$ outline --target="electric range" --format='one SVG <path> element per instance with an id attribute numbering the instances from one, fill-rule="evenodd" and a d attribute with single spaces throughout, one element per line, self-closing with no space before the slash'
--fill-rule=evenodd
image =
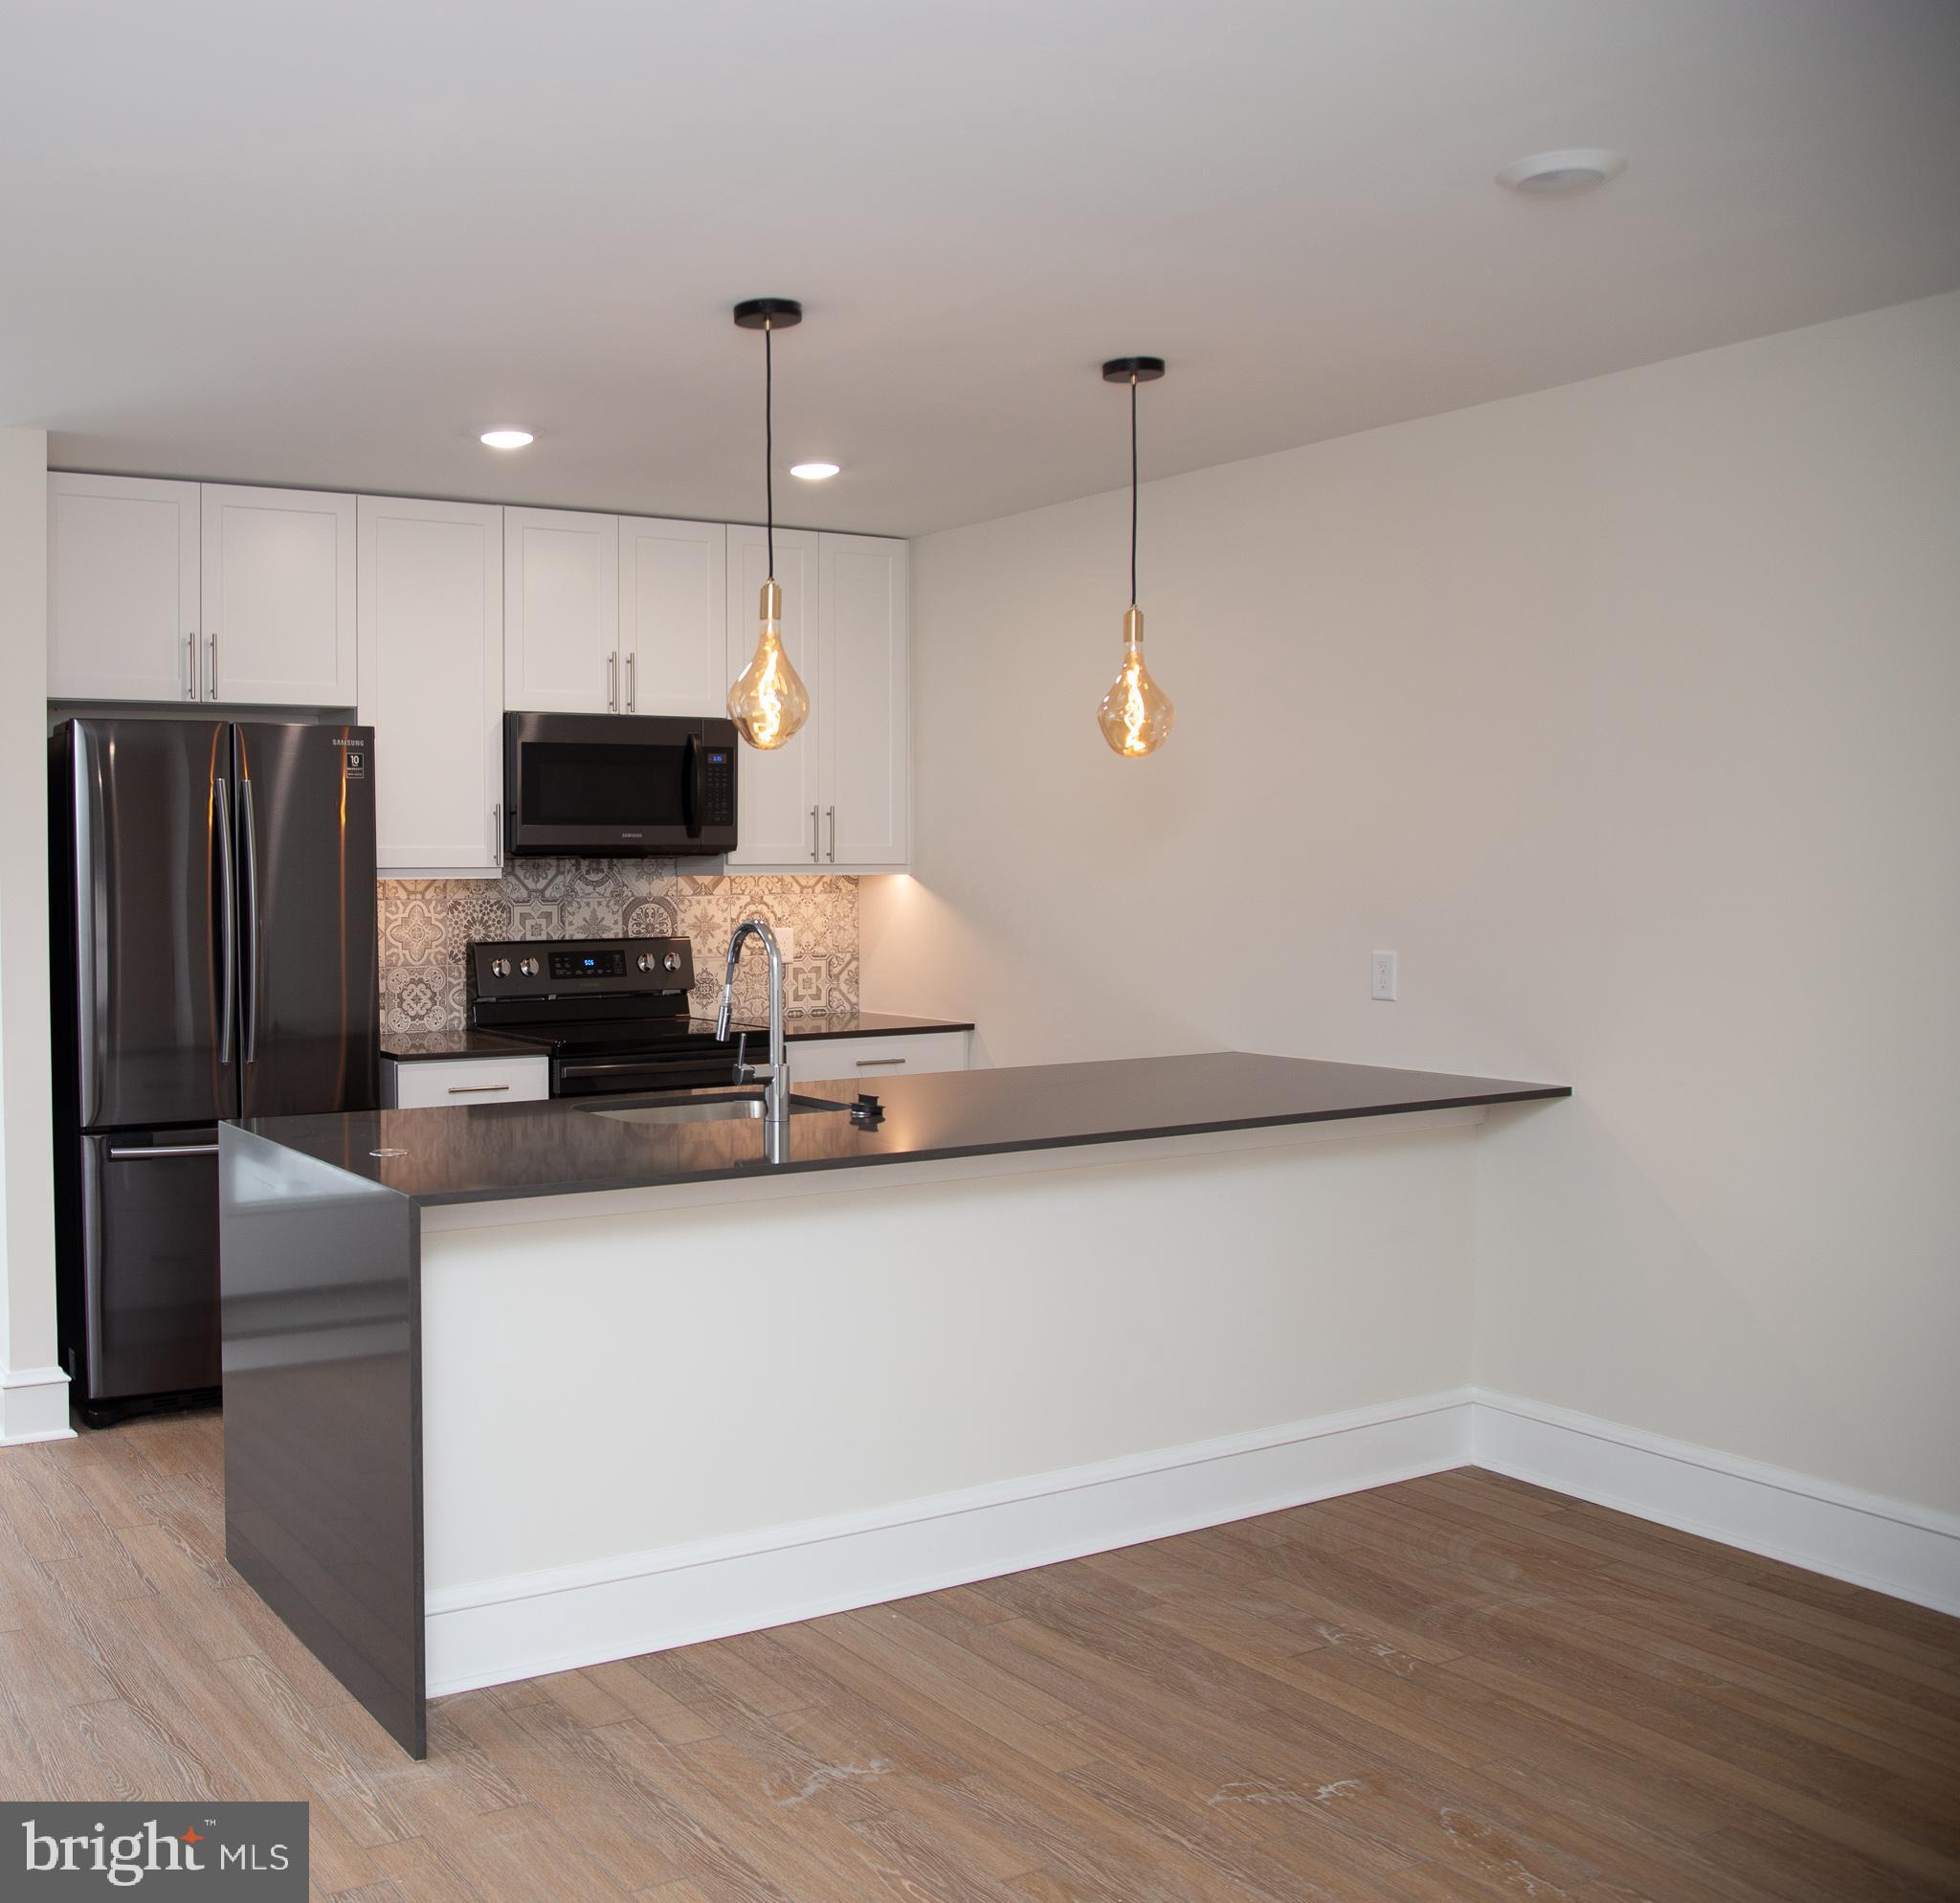
<path id="1" fill-rule="evenodd" d="M 733 1024 L 727 1041 L 717 1039 L 714 1021 L 691 1017 L 688 999 L 695 976 L 690 941 L 674 936 L 550 941 L 492 941 L 471 946 L 468 968 L 471 1026 L 546 1051 L 550 1058 L 550 1091 L 553 1098 L 728 1086 L 738 1081 L 737 1068 L 751 1041 L 767 1034 L 754 1024 Z"/>

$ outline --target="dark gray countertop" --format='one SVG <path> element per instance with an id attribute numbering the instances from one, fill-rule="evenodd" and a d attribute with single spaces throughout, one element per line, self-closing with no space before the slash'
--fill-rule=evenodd
<path id="1" fill-rule="evenodd" d="M 786 1036 L 794 1042 L 846 1038 L 971 1031 L 973 1024 L 894 1014 L 862 1012 L 787 1019 Z M 461 1029 L 450 1031 L 383 1034 L 380 1044 L 381 1055 L 402 1063 L 483 1056 L 506 1056 L 518 1052 L 536 1052 L 538 1047 L 490 1032 Z M 746 1022 L 737 1025 L 754 1035 L 767 1035 L 767 1026 Z"/>
<path id="2" fill-rule="evenodd" d="M 764 1126 L 751 1120 L 666 1125 L 628 1124 L 567 1100 L 249 1120 L 245 1129 L 425 1205 L 665 1185 L 1079 1145 L 1568 1096 L 1568 1086 L 1237 1053 L 1210 1054 L 880 1078 L 876 1092 L 886 1113 L 880 1127 L 858 1128 L 841 1111 L 793 1116 L 788 1159 L 772 1163 L 764 1155 Z M 851 1103 L 864 1080 L 824 1081 L 818 1053 L 811 1052 L 793 1081 L 796 1094 Z M 671 1098 L 604 1100 L 610 1109 L 633 1102 L 675 1102 Z"/>

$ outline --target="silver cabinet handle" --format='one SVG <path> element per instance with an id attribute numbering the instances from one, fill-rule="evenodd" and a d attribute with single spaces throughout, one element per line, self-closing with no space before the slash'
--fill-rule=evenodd
<path id="1" fill-rule="evenodd" d="M 608 712 L 619 712 L 617 687 L 617 675 L 618 656 L 616 650 L 609 655 L 607 675 L 608 683 L 607 694 L 608 698 Z"/>
<path id="2" fill-rule="evenodd" d="M 818 807 L 813 804 L 810 810 L 812 829 L 812 840 L 811 859 L 813 863 L 820 862 L 819 843 Z"/>
<path id="3" fill-rule="evenodd" d="M 232 1063 L 236 974 L 237 905 L 232 826 L 228 783 L 222 777 L 213 780 L 215 802 L 215 828 L 212 848 L 217 856 L 222 934 L 221 959 L 223 981 L 220 1013 L 218 1064 L 226 1067 Z"/>
<path id="4" fill-rule="evenodd" d="M 207 699 L 214 702 L 216 698 L 215 630 L 212 630 L 206 640 L 206 651 L 208 681 Z"/>
<path id="5" fill-rule="evenodd" d="M 636 695 L 635 669 L 636 652 L 629 652 L 626 658 L 626 693 L 627 712 L 636 712 Z"/>
<path id="6" fill-rule="evenodd" d="M 503 848 L 501 835 L 501 807 L 500 801 L 492 807 L 492 851 L 493 864 L 501 866 L 503 862 Z"/>
<path id="7" fill-rule="evenodd" d="M 199 674 L 196 646 L 196 638 L 194 630 L 186 634 L 187 655 L 186 667 L 187 673 L 186 699 L 194 701 L 198 698 Z"/>
<path id="8" fill-rule="evenodd" d="M 827 813 L 830 834 L 828 860 L 834 863 L 836 856 L 836 810 L 835 804 L 827 809 Z"/>
<path id="9" fill-rule="evenodd" d="M 216 1143 L 185 1145 L 161 1145 L 150 1147 L 110 1148 L 107 1153 L 109 1159 L 118 1161 L 177 1158 L 218 1154 L 219 1147 Z"/>
<path id="10" fill-rule="evenodd" d="M 455 1095 L 501 1092 L 508 1090 L 512 1087 L 508 1082 L 472 1086 L 448 1086 L 448 1094 Z"/>
<path id="11" fill-rule="evenodd" d="M 876 1067 L 895 1067 L 902 1066 L 908 1061 L 902 1058 L 887 1058 L 872 1060 L 856 1060 L 856 1067 L 863 1068 Z"/>

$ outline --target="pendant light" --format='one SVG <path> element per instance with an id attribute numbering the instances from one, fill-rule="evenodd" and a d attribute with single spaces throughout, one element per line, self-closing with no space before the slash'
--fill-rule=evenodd
<path id="1" fill-rule="evenodd" d="M 766 751 L 782 746 L 805 724 L 810 706 L 808 689 L 790 661 L 781 642 L 782 593 L 773 573 L 772 331 L 800 324 L 803 313 L 798 301 L 764 297 L 736 304 L 733 317 L 738 327 L 762 330 L 765 340 L 765 415 L 768 575 L 760 592 L 760 629 L 756 651 L 727 693 L 726 710 L 744 741 Z"/>
<path id="2" fill-rule="evenodd" d="M 1165 373 L 1165 360 L 1154 357 L 1129 357 L 1105 361 L 1101 373 L 1106 382 L 1128 384 L 1130 396 L 1132 503 L 1130 548 L 1130 602 L 1124 617 L 1125 655 L 1122 670 L 1098 708 L 1099 725 L 1109 747 L 1124 758 L 1143 758 L 1156 751 L 1169 735 L 1175 717 L 1174 705 L 1145 666 L 1142 651 L 1143 616 L 1137 605 L 1137 532 L 1139 491 L 1137 435 L 1137 387 L 1141 382 L 1160 379 Z"/>

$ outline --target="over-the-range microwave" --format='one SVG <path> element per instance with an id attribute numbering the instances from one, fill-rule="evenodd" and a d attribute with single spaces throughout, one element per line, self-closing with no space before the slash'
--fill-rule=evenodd
<path id="1" fill-rule="evenodd" d="M 718 718 L 511 713 L 505 715 L 505 848 L 513 856 L 557 855 L 600 858 L 724 854 L 737 845 L 737 731 L 732 722 Z"/>

